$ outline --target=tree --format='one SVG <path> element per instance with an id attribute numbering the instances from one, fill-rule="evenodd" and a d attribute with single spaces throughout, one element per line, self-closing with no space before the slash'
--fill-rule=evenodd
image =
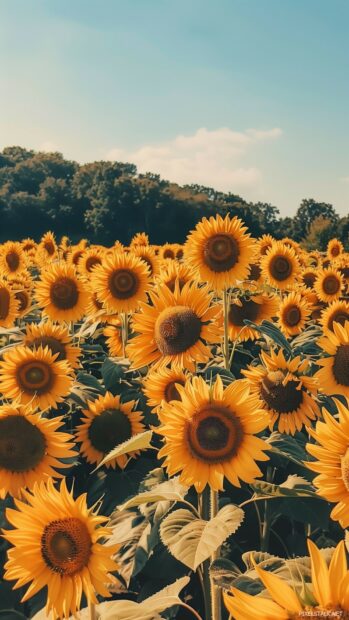
<path id="1" fill-rule="evenodd" d="M 294 219 L 294 235 L 297 241 L 303 238 L 308 234 L 311 224 L 315 219 L 321 217 L 334 223 L 337 223 L 339 218 L 338 214 L 336 213 L 332 204 L 319 202 L 311 198 L 309 199 L 303 199 Z"/>

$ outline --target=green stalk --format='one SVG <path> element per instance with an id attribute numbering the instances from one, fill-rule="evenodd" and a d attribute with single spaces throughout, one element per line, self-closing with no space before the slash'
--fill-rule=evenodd
<path id="1" fill-rule="evenodd" d="M 211 586 L 209 569 L 210 565 L 210 560 L 205 560 L 202 565 L 202 578 L 204 597 L 205 614 L 205 618 L 209 620 L 211 617 Z M 198 495 L 198 505 L 199 509 L 200 517 L 205 520 L 209 520 L 210 516 L 210 492 L 207 484 L 204 491 Z"/>
<path id="2" fill-rule="evenodd" d="M 219 587 L 215 585 L 213 580 L 214 579 L 210 578 L 211 604 L 211 620 L 221 620 L 221 592 Z M 213 519 L 217 515 L 218 511 L 219 493 L 211 489 L 210 492 L 210 519 Z M 218 558 L 220 554 L 220 548 L 217 548 L 211 557 L 211 563 Z"/>
<path id="3" fill-rule="evenodd" d="M 126 346 L 128 339 L 128 313 L 123 313 L 121 316 L 122 336 L 123 357 L 125 358 L 126 356 Z"/>
<path id="4" fill-rule="evenodd" d="M 224 330 L 223 349 L 224 365 L 227 370 L 230 370 L 229 347 L 228 323 L 229 309 L 229 295 L 226 287 L 223 292 L 223 312 Z"/>

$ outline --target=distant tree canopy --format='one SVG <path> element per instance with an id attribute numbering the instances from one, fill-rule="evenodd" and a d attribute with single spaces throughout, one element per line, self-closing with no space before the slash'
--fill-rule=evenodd
<path id="1" fill-rule="evenodd" d="M 281 218 L 278 208 L 268 203 L 250 203 L 236 194 L 219 192 L 212 188 L 194 184 L 181 186 L 162 179 L 156 173 L 138 174 L 136 166 L 130 163 L 102 161 L 80 165 L 76 162 L 65 160 L 60 153 L 42 153 L 15 146 L 5 148 L 0 154 L 0 208 L 1 218 L 0 241 L 30 237 L 38 240 L 45 231 L 52 230 L 57 236 L 68 235 L 74 242 L 85 236 L 93 242 L 112 244 L 117 237 L 126 245 L 137 231 L 145 231 L 149 236 L 151 243 L 184 242 L 187 234 L 201 218 L 215 213 L 237 215 L 244 221 L 253 235 L 258 236 L 268 232 L 277 238 L 291 236 L 296 240 L 311 244 L 315 239 L 324 244 L 329 234 L 337 236 L 347 245 L 349 240 L 349 217 L 339 218 L 332 205 L 309 199 L 303 200 L 294 217 Z M 326 222 L 326 234 L 318 234 L 312 225 L 315 220 Z"/>

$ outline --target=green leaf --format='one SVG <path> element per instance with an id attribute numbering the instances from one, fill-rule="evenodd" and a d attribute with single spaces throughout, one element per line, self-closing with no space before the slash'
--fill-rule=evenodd
<path id="1" fill-rule="evenodd" d="M 80 383 L 84 386 L 86 386 L 95 390 L 100 394 L 104 393 L 103 387 L 96 377 L 94 375 L 83 372 L 79 372 L 77 375 L 77 379 L 79 383 Z"/>
<path id="2" fill-rule="evenodd" d="M 270 436 L 264 438 L 266 442 L 270 444 L 269 451 L 274 453 L 282 458 L 286 459 L 287 461 L 291 461 L 305 469 L 304 461 L 308 460 L 309 456 L 305 449 L 305 440 L 304 436 L 300 435 L 296 437 L 289 435 L 282 434 L 274 431 Z"/>
<path id="3" fill-rule="evenodd" d="M 160 529 L 160 536 L 162 541 L 168 548 L 170 552 L 174 557 L 193 570 L 194 570 L 204 561 L 211 556 L 218 547 L 232 534 L 237 530 L 244 518 L 244 512 L 238 507 L 230 504 L 223 507 L 214 518 L 209 521 L 198 519 L 191 511 L 184 509 L 177 510 L 168 515 L 162 522 Z"/>
<path id="4" fill-rule="evenodd" d="M 113 362 L 110 358 L 106 358 L 103 363 L 101 368 L 101 372 L 104 384 L 106 389 L 111 391 L 115 388 L 116 384 L 120 383 L 120 379 L 124 376 L 125 372 L 125 368 L 120 364 Z"/>
<path id="5" fill-rule="evenodd" d="M 152 448 L 155 449 L 151 445 L 152 433 L 151 429 L 146 431 L 138 434 L 125 441 L 109 452 L 96 469 L 97 469 L 108 463 L 118 457 L 125 454 L 136 451 L 141 450 Z"/>
<path id="6" fill-rule="evenodd" d="M 320 497 L 313 491 L 309 482 L 303 478 L 293 475 L 288 477 L 286 481 L 279 485 L 274 484 L 261 480 L 255 480 L 253 484 L 250 485 L 253 490 L 260 496 L 287 497 L 312 497 L 320 500 Z"/>
<path id="7" fill-rule="evenodd" d="M 119 506 L 119 510 L 124 510 L 141 505 L 141 504 L 158 502 L 164 500 L 169 500 L 175 502 L 179 502 L 183 500 L 188 491 L 188 488 L 179 482 L 179 477 L 177 476 L 155 486 L 150 490 L 139 494 Z"/>
<path id="8" fill-rule="evenodd" d="M 255 330 L 271 339 L 277 344 L 285 351 L 286 351 L 291 355 L 292 351 L 290 344 L 275 324 L 269 321 L 265 320 L 259 325 L 257 325 L 250 320 L 244 319 L 244 324 L 251 326 Z"/>
<path id="9" fill-rule="evenodd" d="M 218 558 L 211 563 L 209 571 L 212 579 L 215 585 L 222 588 L 226 589 L 230 589 L 237 577 L 241 575 L 240 569 L 230 560 L 226 558 Z"/>

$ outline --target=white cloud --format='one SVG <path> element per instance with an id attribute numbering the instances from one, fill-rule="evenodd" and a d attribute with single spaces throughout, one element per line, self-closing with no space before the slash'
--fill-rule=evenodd
<path id="1" fill-rule="evenodd" d="M 243 132 L 234 131 L 228 128 L 222 128 L 211 130 L 201 128 L 191 135 L 178 135 L 172 140 L 158 144 L 147 144 L 133 151 L 123 150 L 119 148 L 112 149 L 106 154 L 106 158 L 111 160 L 128 161 L 136 164 L 139 172 L 149 172 L 158 173 L 165 179 L 182 184 L 196 183 L 208 186 L 212 186 L 219 190 L 236 192 L 247 187 L 256 187 L 262 179 L 262 171 L 252 163 L 245 163 L 245 158 L 251 156 L 251 152 L 256 144 L 277 139 L 282 135 L 282 130 L 278 128 L 268 130 L 248 129 Z"/>

